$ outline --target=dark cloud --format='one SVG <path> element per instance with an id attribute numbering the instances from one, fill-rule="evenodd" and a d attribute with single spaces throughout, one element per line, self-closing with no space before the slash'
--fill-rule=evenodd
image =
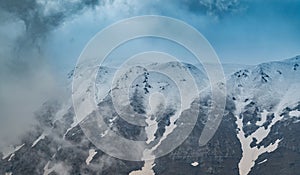
<path id="1" fill-rule="evenodd" d="M 0 24 L 18 21 L 23 23 L 23 25 L 17 25 L 22 30 L 20 35 L 18 37 L 14 38 L 14 42 L 11 47 L 13 54 L 8 55 L 6 54 L 4 59 L 8 60 L 8 67 L 18 72 L 29 70 L 31 64 L 34 63 L 39 62 L 38 57 L 42 57 L 42 45 L 47 36 L 50 32 L 58 27 L 62 24 L 67 20 L 69 20 L 76 15 L 79 14 L 86 9 L 95 7 L 101 3 L 97 0 L 75 1 L 50 1 L 26 0 L 22 1 L 16 0 L 0 0 Z M 11 30 L 17 30 L 16 28 Z"/>
<path id="2" fill-rule="evenodd" d="M 14 0 L 0 0 L 0 9 L 14 15 L 17 18 L 23 21 L 26 27 L 26 31 L 29 36 L 33 38 L 30 39 L 35 39 L 42 36 L 58 26 L 62 23 L 68 18 L 76 14 L 80 13 L 83 9 L 95 6 L 99 4 L 98 0 L 74 1 L 48 1 L 26 0 L 22 1 Z"/>
<path id="3" fill-rule="evenodd" d="M 238 0 L 183 0 L 182 3 L 182 4 L 187 6 L 187 8 L 193 12 L 198 13 L 203 13 L 208 15 L 217 17 L 221 17 L 224 15 L 239 11 L 244 8 L 242 1 Z"/>

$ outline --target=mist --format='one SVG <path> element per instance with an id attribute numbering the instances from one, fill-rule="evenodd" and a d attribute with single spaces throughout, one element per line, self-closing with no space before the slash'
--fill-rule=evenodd
<path id="1" fill-rule="evenodd" d="M 66 77 L 61 77 L 50 63 L 51 58 L 45 52 L 49 34 L 67 20 L 71 20 L 75 15 L 79 14 L 86 9 L 91 8 L 98 3 L 98 1 L 72 2 L 52 2 L 32 0 L 21 1 L 15 0 L 7 1 L 1 0 L 0 3 L 0 85 L 0 150 L 12 144 L 17 144 L 23 134 L 28 131 L 33 129 L 36 122 L 34 113 L 48 100 L 54 99 L 62 101 L 69 96 L 63 87 Z"/>

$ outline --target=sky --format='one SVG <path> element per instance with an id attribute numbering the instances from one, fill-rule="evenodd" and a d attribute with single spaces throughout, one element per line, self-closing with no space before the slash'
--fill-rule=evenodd
<path id="1" fill-rule="evenodd" d="M 221 63 L 245 64 L 250 65 L 276 60 L 280 60 L 300 55 L 300 1 L 294 0 L 213 0 L 88 0 L 84 1 L 76 0 L 55 1 L 41 0 L 28 0 L 24 1 L 14 0 L 0 0 L 0 124 L 0 140 L 8 134 L 12 135 L 12 129 L 17 135 L 24 132 L 23 128 L 28 128 L 34 121 L 33 113 L 45 99 L 55 96 L 63 97 L 58 82 L 62 81 L 75 66 L 78 58 L 84 47 L 93 36 L 106 27 L 120 20 L 141 15 L 163 15 L 181 20 L 194 27 L 205 37 L 215 50 L 220 59 Z M 112 54 L 111 59 L 119 59 L 142 51 L 155 50 L 169 52 L 186 59 L 191 56 L 186 51 L 178 49 L 176 44 L 155 39 L 134 40 L 125 47 L 121 47 Z"/>
<path id="2" fill-rule="evenodd" d="M 89 9 L 82 13 L 65 22 L 54 31 L 51 32 L 48 42 L 47 50 L 50 57 L 56 57 L 53 62 L 58 62 L 60 66 L 64 65 L 68 67 L 70 63 L 75 63 L 77 58 L 87 42 L 98 32 L 105 27 L 119 20 L 139 15 L 162 15 L 179 19 L 189 24 L 197 29 L 210 43 L 218 54 L 219 58 L 222 63 L 248 64 L 252 65 L 275 60 L 280 60 L 292 57 L 300 54 L 300 1 L 281 1 L 277 0 L 269 1 L 263 1 L 213 0 L 196 1 L 190 0 L 177 0 L 173 1 L 169 0 L 161 1 L 157 0 L 153 1 L 139 1 L 135 0 L 121 1 L 117 0 L 102 6 Z M 61 53 L 68 50 L 68 53 Z M 130 47 L 131 49 L 136 47 Z"/>
<path id="3" fill-rule="evenodd" d="M 280 60 L 292 57 L 300 54 L 300 1 L 294 0 L 269 0 L 265 1 L 255 0 L 154 0 L 104 0 L 100 1 L 96 0 L 82 1 L 77 0 L 61 1 L 30 0 L 22 4 L 15 1 L 8 2 L 0 1 L 0 5 L 4 10 L 0 15 L 0 20 L 1 24 L 0 31 L 3 41 L 0 43 L 2 48 L 9 47 L 4 43 L 10 42 L 21 41 L 19 45 L 27 45 L 31 48 L 37 48 L 43 55 L 45 61 L 54 68 L 64 72 L 69 71 L 74 67 L 81 52 L 89 40 L 98 32 L 104 28 L 120 20 L 130 17 L 142 15 L 162 15 L 179 19 L 196 28 L 209 42 L 215 50 L 219 58 L 222 63 L 249 64 L 257 64 L 274 60 Z M 34 58 L 32 62 L 38 62 Z M 131 46 L 131 49 L 136 47 Z"/>

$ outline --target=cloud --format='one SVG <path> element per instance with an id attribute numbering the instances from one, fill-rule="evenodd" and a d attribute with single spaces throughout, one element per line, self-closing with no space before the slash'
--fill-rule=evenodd
<path id="1" fill-rule="evenodd" d="M 0 149 L 18 140 L 21 135 L 25 132 L 32 129 L 31 127 L 36 123 L 35 119 L 34 112 L 46 101 L 52 98 L 58 98 L 63 92 L 60 88 L 60 83 L 62 78 L 58 76 L 49 63 L 48 55 L 45 54 L 45 43 L 50 33 L 66 21 L 71 19 L 85 10 L 93 7 L 99 3 L 98 1 L 90 0 L 82 2 L 78 1 L 56 1 L 28 0 L 24 1 L 12 0 L 8 1 L 0 0 L 0 85 Z"/>
<path id="2" fill-rule="evenodd" d="M 193 0 L 189 1 L 186 1 L 189 7 L 192 11 L 201 11 L 206 13 L 206 14 L 219 17 L 228 13 L 232 13 L 233 12 L 238 11 L 242 8 L 240 0 Z"/>
<path id="3" fill-rule="evenodd" d="M 31 39 L 35 39 L 42 36 L 46 33 L 55 28 L 65 21 L 67 18 L 71 17 L 86 8 L 93 7 L 99 4 L 98 0 L 76 1 L 57 1 L 35 0 L 26 0 L 21 3 L 17 0 L 12 0 L 8 1 L 2 0 L 0 3 L 0 8 L 5 11 L 13 15 L 17 18 L 23 21 L 25 25 L 27 34 L 33 38 Z"/>
<path id="4" fill-rule="evenodd" d="M 32 48 L 31 50 L 29 46 L 15 46 L 19 45 L 18 38 L 23 36 L 23 24 L 19 21 L 12 24 L 1 25 L 0 30 L 4 28 L 11 29 L 12 32 L 15 27 L 19 29 L 13 36 L 11 32 L 7 37 L 1 37 L 0 62 L 0 131 L 0 149 L 10 143 L 18 140 L 18 136 L 22 135 L 26 131 L 30 130 L 35 121 L 33 113 L 47 98 L 54 97 L 58 89 L 56 82 L 57 80 L 55 75 L 51 70 L 43 58 L 42 54 L 38 52 L 38 49 Z M 2 31 L 1 36 L 6 35 Z"/>

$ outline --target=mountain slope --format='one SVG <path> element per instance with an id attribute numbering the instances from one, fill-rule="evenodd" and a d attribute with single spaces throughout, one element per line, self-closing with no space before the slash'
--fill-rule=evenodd
<path id="1" fill-rule="evenodd" d="M 39 124 L 35 126 L 31 132 L 25 133 L 20 145 L 16 145 L 14 150 L 10 153 L 1 155 L 0 164 L 0 174 L 10 173 L 15 174 L 125 174 L 136 172 L 142 173 L 146 169 L 155 174 L 227 174 L 231 175 L 260 174 L 297 174 L 300 163 L 299 133 L 300 123 L 300 80 L 300 56 L 290 59 L 262 64 L 245 68 L 232 74 L 227 81 L 227 90 L 228 96 L 224 115 L 221 123 L 214 137 L 203 147 L 198 147 L 198 140 L 207 120 L 207 115 L 211 102 L 209 90 L 200 91 L 199 97 L 194 97 L 191 103 L 195 104 L 180 113 L 179 117 L 191 116 L 196 108 L 199 108 L 199 114 L 195 126 L 186 140 L 174 150 L 165 156 L 158 158 L 151 162 L 140 161 L 136 162 L 117 159 L 108 155 L 96 147 L 86 136 L 76 120 L 72 106 L 71 101 L 64 104 L 56 101 L 49 101 L 35 114 Z M 172 131 L 176 133 L 176 126 L 172 124 L 178 98 L 173 96 L 178 95 L 176 88 L 170 88 L 166 85 L 174 86 L 170 80 L 164 76 L 150 71 L 134 67 L 124 72 L 121 77 L 130 76 L 130 71 L 139 71 L 140 76 L 134 80 L 129 92 L 131 98 L 128 105 L 132 106 L 135 112 L 143 115 L 156 105 L 147 103 L 152 92 L 160 92 L 167 97 L 166 109 L 162 110 L 157 108 L 154 111 L 159 113 L 156 119 L 151 121 L 155 123 L 155 128 L 149 133 L 145 127 L 135 126 L 118 115 L 112 105 L 112 98 L 113 92 L 109 90 L 113 83 L 109 83 L 116 70 L 108 67 L 100 67 L 96 83 L 96 99 L 100 111 L 105 113 L 107 117 L 105 121 L 108 126 L 123 137 L 135 140 L 143 140 L 148 143 L 157 144 L 159 139 L 164 138 L 164 133 L 174 127 Z M 179 65 L 171 62 L 158 65 L 159 69 L 172 70 L 176 76 L 177 71 L 188 71 L 197 79 L 196 83 L 200 90 L 210 86 L 204 72 L 189 64 Z"/>

